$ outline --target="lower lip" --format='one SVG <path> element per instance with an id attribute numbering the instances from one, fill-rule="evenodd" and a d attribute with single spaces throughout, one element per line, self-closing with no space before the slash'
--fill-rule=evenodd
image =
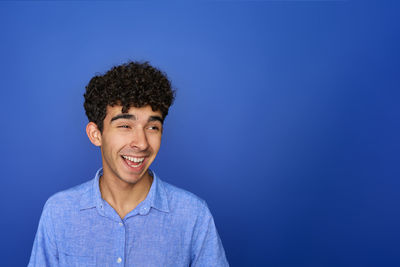
<path id="1" fill-rule="evenodd" d="M 142 161 L 140 165 L 137 166 L 137 167 L 130 165 L 131 163 L 130 161 L 122 157 L 122 159 L 127 167 L 132 171 L 137 172 L 141 172 L 143 169 L 145 165 L 146 159 L 146 158 Z"/>

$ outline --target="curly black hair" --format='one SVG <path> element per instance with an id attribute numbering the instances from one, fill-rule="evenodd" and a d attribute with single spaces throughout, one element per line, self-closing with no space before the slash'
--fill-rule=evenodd
<path id="1" fill-rule="evenodd" d="M 173 103 L 175 96 L 175 90 L 172 90 L 171 83 L 168 79 L 167 75 L 151 65 L 147 62 L 137 62 L 129 61 L 127 63 L 114 67 L 103 75 L 99 75 L 92 78 L 86 87 L 84 107 L 87 116 L 90 122 L 95 122 L 98 128 L 102 133 L 103 127 L 103 122 L 106 115 L 106 110 L 107 106 L 122 105 L 122 113 L 127 113 L 132 106 L 138 108 L 148 105 L 150 105 L 153 111 L 161 111 L 164 120 L 167 115 L 169 108 Z"/>

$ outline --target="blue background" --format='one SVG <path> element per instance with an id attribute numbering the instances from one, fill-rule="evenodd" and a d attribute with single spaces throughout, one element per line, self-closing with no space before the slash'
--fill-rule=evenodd
<path id="1" fill-rule="evenodd" d="M 167 118 L 162 147 L 153 168 L 164 180 L 193 192 L 207 201 L 212 211 L 231 266 L 400 266 L 400 182 L 399 178 L 400 132 L 399 88 L 400 82 L 400 5 L 394 1 L 197 1 L 165 3 L 160 1 L 116 2 L 71 1 L 55 2 L 0 2 L 0 104 L 1 175 L 0 186 L 1 220 L 1 266 L 26 266 L 43 204 L 50 195 L 92 178 L 101 163 L 99 149 L 91 145 L 85 134 L 86 119 L 83 108 L 84 87 L 95 73 L 107 71 L 112 65 L 132 60 L 147 60 L 167 73 L 178 91 L 176 102 Z"/>

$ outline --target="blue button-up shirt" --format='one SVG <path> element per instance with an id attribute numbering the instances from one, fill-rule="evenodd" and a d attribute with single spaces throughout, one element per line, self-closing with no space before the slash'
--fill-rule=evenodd
<path id="1" fill-rule="evenodd" d="M 154 179 L 146 199 L 122 219 L 117 213 L 101 196 L 99 185 L 99 177 L 103 174 L 100 168 L 93 180 L 54 195 L 45 204 L 34 243 L 30 261 L 28 266 L 66 266 L 70 267 L 79 266 L 143 266 L 147 267 L 156 266 L 228 266 L 224 251 L 211 214 L 205 202 L 192 194 L 162 181 L 153 173 Z"/>

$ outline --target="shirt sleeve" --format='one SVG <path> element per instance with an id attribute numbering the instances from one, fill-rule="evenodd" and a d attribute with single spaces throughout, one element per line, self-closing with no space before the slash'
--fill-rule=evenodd
<path id="1" fill-rule="evenodd" d="M 38 229 L 35 238 L 31 255 L 28 267 L 58 267 L 58 255 L 55 243 L 54 234 L 52 223 L 51 212 L 51 208 L 48 201 L 45 205 L 40 219 Z"/>
<path id="2" fill-rule="evenodd" d="M 207 266 L 222 267 L 229 266 L 226 258 L 224 249 L 216 228 L 213 218 L 206 204 L 205 205 L 204 210 L 199 217 L 194 230 L 193 242 L 192 251 L 192 260 L 190 266 L 193 267 L 202 267 Z"/>

